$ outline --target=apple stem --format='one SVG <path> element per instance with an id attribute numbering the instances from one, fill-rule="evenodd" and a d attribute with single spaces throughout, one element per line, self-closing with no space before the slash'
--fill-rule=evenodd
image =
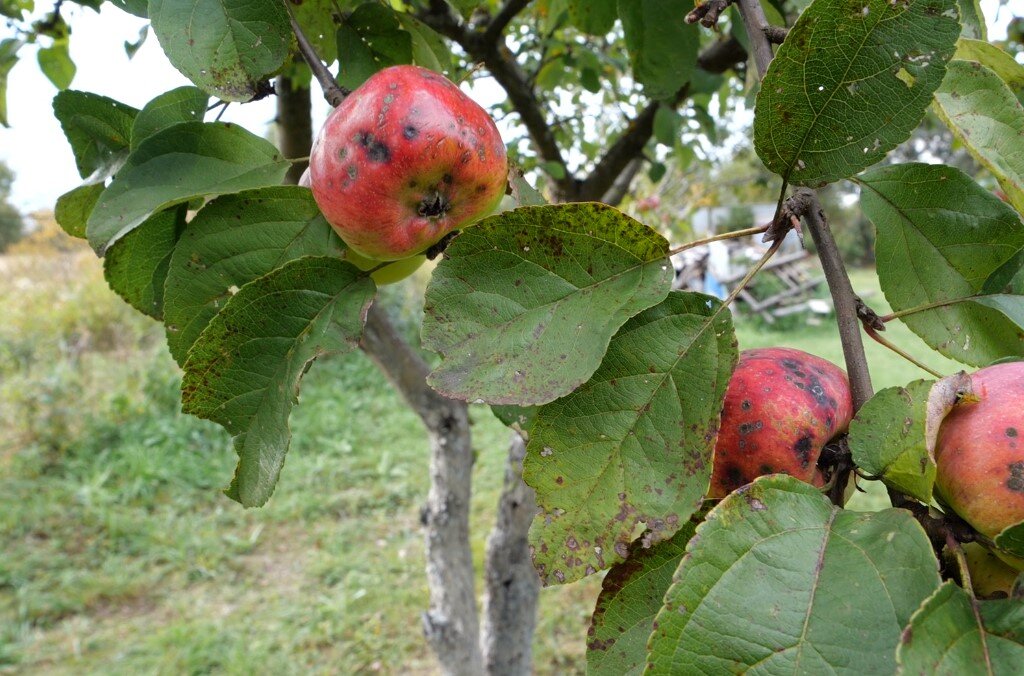
<path id="1" fill-rule="evenodd" d="M 866 324 L 864 324 L 864 331 L 875 341 L 930 374 L 939 379 L 944 377 L 942 374 L 925 365 L 883 337 L 872 327 Z"/>
<path id="2" fill-rule="evenodd" d="M 769 223 L 768 225 L 754 227 L 736 231 L 724 233 L 692 241 L 670 250 L 667 255 L 670 257 L 689 249 L 705 245 L 717 241 L 743 237 L 763 233 L 771 227 Z"/>
<path id="3" fill-rule="evenodd" d="M 351 91 L 340 85 L 320 58 L 316 51 L 302 30 L 295 17 L 289 0 L 282 0 L 288 13 L 292 30 L 296 37 L 300 52 L 323 90 L 324 97 L 332 107 L 337 107 Z"/>
<path id="4" fill-rule="evenodd" d="M 887 322 L 910 315 L 929 310 L 949 306 L 979 298 L 980 295 L 971 296 L 936 302 L 922 305 L 890 313 L 879 317 L 883 323 Z"/>

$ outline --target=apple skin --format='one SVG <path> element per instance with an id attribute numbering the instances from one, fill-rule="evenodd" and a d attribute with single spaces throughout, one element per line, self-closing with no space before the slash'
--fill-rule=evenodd
<path id="1" fill-rule="evenodd" d="M 983 599 L 998 598 L 1005 598 L 1010 596 L 1016 580 L 1020 572 L 1003 562 L 1000 558 L 978 543 L 970 542 L 962 545 L 963 550 L 970 574 L 973 590 L 977 596 Z"/>
<path id="2" fill-rule="evenodd" d="M 765 348 L 742 351 L 728 386 L 716 445 L 709 497 L 720 498 L 762 475 L 774 473 L 785 473 L 820 487 L 825 481 L 815 465 L 825 444 L 846 431 L 853 416 L 852 400 L 846 374 L 842 369 L 828 361 L 802 351 L 788 348 Z"/>
<path id="3" fill-rule="evenodd" d="M 1024 520 L 1024 362 L 1012 362 L 983 368 L 971 375 L 973 393 L 977 399 L 956 406 L 941 423 L 935 451 L 937 471 L 935 489 L 940 500 L 981 533 L 993 538 L 1004 529 Z"/>
<path id="4" fill-rule="evenodd" d="M 442 75 L 416 66 L 395 66 L 377 72 L 346 98 L 329 116 L 314 142 L 309 163 L 312 194 L 324 215 L 348 246 L 366 257 L 379 260 L 398 260 L 419 254 L 453 230 L 461 228 L 491 213 L 505 194 L 508 168 L 505 146 L 489 114 Z"/>

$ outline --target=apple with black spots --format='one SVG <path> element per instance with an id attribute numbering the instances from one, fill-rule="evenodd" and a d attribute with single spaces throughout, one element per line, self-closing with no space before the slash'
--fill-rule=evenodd
<path id="1" fill-rule="evenodd" d="M 973 396 L 953 408 L 940 425 L 935 451 L 936 467 L 935 492 L 941 501 L 983 535 L 993 538 L 1006 528 L 1024 521 L 1024 362 L 1011 362 L 982 368 L 970 376 Z M 1004 559 L 1019 569 L 1024 570 L 1024 561 L 1005 555 Z"/>
<path id="2" fill-rule="evenodd" d="M 310 159 L 310 178 L 313 195 L 324 216 L 350 248 L 366 258 L 383 261 L 405 259 L 423 252 L 447 234 L 492 213 L 505 194 L 508 168 L 505 146 L 494 123 L 486 111 L 442 75 L 418 66 L 393 66 L 375 74 L 345 98 L 329 116 L 314 142 Z"/>
<path id="3" fill-rule="evenodd" d="M 824 445 L 846 432 L 853 415 L 852 398 L 846 373 L 832 362 L 802 351 L 788 348 L 762 348 L 742 351 L 727 388 L 716 445 L 709 497 L 720 498 L 766 474 L 785 473 L 820 487 L 826 483 L 816 466 Z"/>

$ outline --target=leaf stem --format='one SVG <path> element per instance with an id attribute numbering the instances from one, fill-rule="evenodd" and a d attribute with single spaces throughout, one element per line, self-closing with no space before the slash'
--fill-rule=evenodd
<path id="1" fill-rule="evenodd" d="M 763 233 L 770 228 L 770 224 L 716 235 L 692 241 L 670 250 L 668 254 L 670 257 L 689 249 L 705 245 L 717 241 L 743 237 Z"/>
<path id="2" fill-rule="evenodd" d="M 321 60 L 315 49 L 305 35 L 297 21 L 290 4 L 289 0 L 282 0 L 288 13 L 291 26 L 296 38 L 300 52 L 323 90 L 324 97 L 332 107 L 337 107 L 350 92 L 347 88 L 340 86 L 325 64 Z"/>
<path id="3" fill-rule="evenodd" d="M 910 315 L 929 310 L 948 306 L 973 300 L 980 297 L 978 295 L 936 302 L 922 305 L 890 313 L 879 317 L 882 322 L 887 322 Z"/>
<path id="4" fill-rule="evenodd" d="M 960 574 L 961 585 L 970 596 L 974 598 L 973 586 L 969 569 L 963 549 L 960 543 L 952 533 L 947 530 L 946 537 L 946 547 L 953 556 Z"/>
<path id="5" fill-rule="evenodd" d="M 900 348 L 881 336 L 876 330 L 865 323 L 863 327 L 865 332 L 876 342 L 890 350 L 935 377 L 940 379 L 945 376 L 925 365 Z"/>

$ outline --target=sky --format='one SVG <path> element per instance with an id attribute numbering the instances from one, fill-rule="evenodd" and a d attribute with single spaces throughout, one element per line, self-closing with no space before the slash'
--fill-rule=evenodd
<path id="1" fill-rule="evenodd" d="M 17 173 L 12 196 L 13 204 L 25 213 L 38 209 L 51 209 L 58 196 L 80 184 L 71 150 L 52 112 L 51 101 L 57 90 L 42 74 L 35 62 L 35 47 L 27 46 L 20 51 L 21 60 L 10 73 L 7 96 L 10 129 L 0 127 L 0 159 Z M 190 83 L 166 59 L 154 35 L 150 33 L 142 47 L 130 61 L 124 52 L 124 41 L 134 42 L 146 22 L 105 3 L 100 13 L 68 3 L 65 15 L 72 29 L 71 55 L 78 68 L 71 88 L 101 94 L 138 108 L 160 93 Z M 261 136 L 275 115 L 274 97 L 257 102 L 230 105 L 221 119 L 239 124 Z M 997 0 L 982 0 L 981 4 L 989 23 L 990 39 L 1004 38 L 1009 12 L 996 16 Z M 318 128 L 330 110 L 314 86 L 314 128 Z M 9 37 L 7 27 L 0 25 L 0 40 Z"/>

